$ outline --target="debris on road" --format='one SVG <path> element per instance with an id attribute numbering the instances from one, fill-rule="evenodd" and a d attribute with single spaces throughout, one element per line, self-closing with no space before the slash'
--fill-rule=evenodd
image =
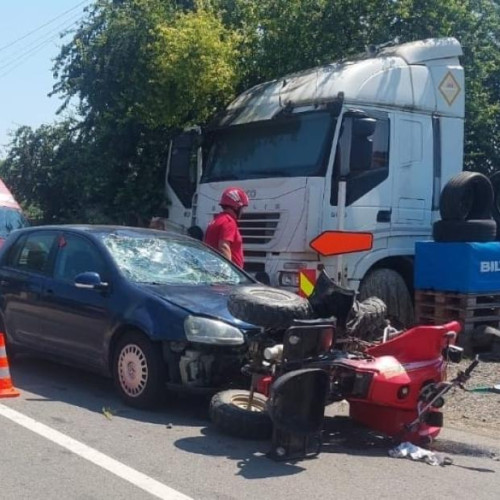
<path id="1" fill-rule="evenodd" d="M 409 442 L 404 442 L 396 447 L 389 450 L 388 453 L 391 458 L 409 458 L 416 461 L 423 460 L 428 464 L 434 466 L 438 465 L 443 466 L 450 465 L 454 462 L 450 457 L 430 451 L 415 445 Z"/>
<path id="2" fill-rule="evenodd" d="M 117 412 L 111 409 L 112 408 L 103 407 L 102 410 L 103 415 L 109 420 L 111 420 L 113 415 Z"/>

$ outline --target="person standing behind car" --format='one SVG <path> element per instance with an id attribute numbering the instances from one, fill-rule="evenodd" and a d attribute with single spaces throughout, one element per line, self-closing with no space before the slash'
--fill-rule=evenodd
<path id="1" fill-rule="evenodd" d="M 221 253 L 228 259 L 241 268 L 244 264 L 242 238 L 237 222 L 241 214 L 243 208 L 248 206 L 249 201 L 247 195 L 241 188 L 235 187 L 230 187 L 223 191 L 219 204 L 222 208 L 222 212 L 214 216 L 214 218 L 208 225 L 205 235 L 204 242 Z"/>

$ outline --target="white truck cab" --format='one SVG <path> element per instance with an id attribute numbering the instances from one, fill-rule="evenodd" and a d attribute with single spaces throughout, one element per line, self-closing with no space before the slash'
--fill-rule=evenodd
<path id="1" fill-rule="evenodd" d="M 425 40 L 384 48 L 350 61 L 338 62 L 280 78 L 251 88 L 235 99 L 213 124 L 203 131 L 203 155 L 197 130 L 184 134 L 172 142 L 166 180 L 171 222 L 185 228 L 196 224 L 203 229 L 219 210 L 218 201 L 223 190 L 230 186 L 239 186 L 247 192 L 251 202 L 239 223 L 244 241 L 245 267 L 251 273 L 266 272 L 272 285 L 298 289 L 298 269 L 324 267 L 328 274 L 343 284 L 360 291 L 361 296 L 377 295 L 387 302 L 390 310 L 408 323 L 412 317 L 413 256 L 415 242 L 430 238 L 432 221 L 436 218 L 441 187 L 454 175 L 462 170 L 464 113 L 464 75 L 459 60 L 463 50 L 455 38 Z M 373 234 L 373 249 L 360 252 L 343 247 L 345 254 L 336 256 L 321 256 L 309 246 L 321 233 L 332 230 L 344 232 L 364 232 Z"/>

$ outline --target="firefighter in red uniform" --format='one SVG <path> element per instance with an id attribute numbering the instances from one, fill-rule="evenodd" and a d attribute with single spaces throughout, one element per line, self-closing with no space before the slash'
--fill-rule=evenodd
<path id="1" fill-rule="evenodd" d="M 207 244 L 217 250 L 239 267 L 243 268 L 243 252 L 242 239 L 237 222 L 243 208 L 248 206 L 248 196 L 242 189 L 235 187 L 230 187 L 223 191 L 219 204 L 223 208 L 222 212 L 214 216 L 214 218 L 209 224 L 206 231 L 204 241 Z"/>

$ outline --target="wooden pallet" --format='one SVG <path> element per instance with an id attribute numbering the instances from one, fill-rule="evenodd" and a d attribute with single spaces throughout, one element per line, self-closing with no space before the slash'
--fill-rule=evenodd
<path id="1" fill-rule="evenodd" d="M 486 325 L 500 328 L 500 293 L 476 294 L 463 294 L 455 293 L 417 290 L 415 293 L 415 316 L 418 324 L 442 324 L 454 320 L 459 321 L 462 325 L 464 332 L 470 332 L 478 326 Z"/>

